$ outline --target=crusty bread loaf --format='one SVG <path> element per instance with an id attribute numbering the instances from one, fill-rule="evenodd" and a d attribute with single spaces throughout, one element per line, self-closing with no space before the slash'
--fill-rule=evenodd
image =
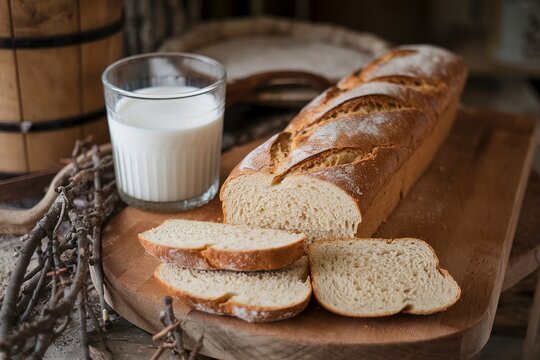
<path id="1" fill-rule="evenodd" d="M 166 221 L 159 226 L 139 234 L 138 239 L 146 251 L 164 261 L 172 262 L 183 267 L 195 269 L 223 269 L 241 271 L 273 270 L 288 266 L 303 256 L 306 236 L 302 234 L 296 234 L 280 230 L 265 229 L 246 226 L 177 219 L 171 219 Z"/>
<path id="2" fill-rule="evenodd" d="M 403 312 L 414 314 L 429 314 L 445 310 L 456 302 L 460 296 L 460 288 L 447 271 L 438 267 L 438 260 L 432 248 L 425 242 L 417 239 L 405 238 L 392 240 L 376 239 L 360 239 L 319 241 L 311 245 L 308 251 L 314 295 L 320 304 L 329 311 L 346 316 L 359 317 L 385 316 Z"/>
<path id="3" fill-rule="evenodd" d="M 263 322 L 281 320 L 293 317 L 302 311 L 308 304 L 311 294 L 311 287 L 306 256 L 288 267 L 280 270 L 257 272 L 244 272 L 195 270 L 183 268 L 173 264 L 161 264 L 155 271 L 154 275 L 169 293 L 179 298 L 188 305 L 195 309 L 205 312 L 223 315 L 231 315 L 250 322 Z"/>
<path id="4" fill-rule="evenodd" d="M 311 102 L 296 116 L 285 130 L 271 138 L 248 155 L 232 172 L 221 190 L 225 222 L 305 232 L 309 239 L 369 237 L 389 215 L 430 162 L 452 126 L 467 72 L 463 62 L 452 53 L 432 46 L 405 46 L 394 49 L 371 63 L 362 70 L 346 77 Z"/>

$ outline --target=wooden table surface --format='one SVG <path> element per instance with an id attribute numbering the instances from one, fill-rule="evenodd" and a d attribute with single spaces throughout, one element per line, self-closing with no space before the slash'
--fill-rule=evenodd
<path id="1" fill-rule="evenodd" d="M 439 153 L 434 163 L 375 236 L 385 237 L 413 236 L 427 240 L 439 255 L 442 267 L 447 268 L 461 285 L 463 292 L 461 300 L 447 312 L 424 317 L 404 315 L 375 319 L 352 319 L 330 314 L 313 302 L 304 313 L 294 319 L 267 324 L 249 324 L 236 319 L 205 314 L 191 310 L 179 302 L 175 308 L 178 316 L 186 320 L 188 334 L 193 338 L 205 332 L 205 353 L 218 358 L 252 358 L 258 356 L 269 358 L 295 358 L 302 355 L 312 358 L 361 356 L 375 359 L 399 356 L 430 359 L 436 354 L 439 358 L 467 358 L 479 352 L 489 337 L 528 175 L 534 142 L 533 121 L 527 118 L 473 110 L 461 111 L 452 133 Z M 158 314 L 164 292 L 150 275 L 158 262 L 146 254 L 136 241 L 136 234 L 158 224 L 170 215 L 147 213 L 128 207 L 115 218 L 106 229 L 103 247 L 103 258 L 110 303 L 121 315 L 146 330 L 153 331 L 159 328 Z M 216 200 L 206 207 L 172 215 L 178 217 L 220 221 L 220 203 Z M 228 153 L 224 160 L 224 175 L 244 155 L 249 146 Z"/>

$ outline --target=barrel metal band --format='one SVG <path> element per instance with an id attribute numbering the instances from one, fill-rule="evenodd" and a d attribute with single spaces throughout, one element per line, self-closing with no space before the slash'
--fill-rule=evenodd
<path id="1" fill-rule="evenodd" d="M 86 114 L 55 120 L 51 120 L 34 122 L 30 121 L 6 122 L 0 122 L 0 132 L 8 132 L 25 133 L 49 131 L 64 129 L 96 121 L 105 116 L 106 112 L 104 108 L 99 110 Z"/>
<path id="2" fill-rule="evenodd" d="M 0 48 L 9 49 L 28 49 L 45 48 L 62 47 L 84 43 L 102 39 L 114 34 L 122 30 L 124 23 L 124 14 L 115 22 L 105 26 L 98 28 L 81 32 L 68 34 L 63 34 L 41 37 L 14 37 L 12 38 L 0 37 Z"/>

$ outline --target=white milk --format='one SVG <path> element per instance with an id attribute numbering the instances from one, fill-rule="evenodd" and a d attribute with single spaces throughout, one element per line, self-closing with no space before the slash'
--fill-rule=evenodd
<path id="1" fill-rule="evenodd" d="M 192 97 L 170 100 L 154 100 L 125 98 L 118 102 L 114 113 L 109 111 L 108 121 L 113 147 L 116 168 L 117 184 L 124 193 L 136 199 L 154 202 L 165 202 L 185 200 L 200 196 L 219 181 L 219 162 L 223 121 L 223 109 L 211 94 L 204 94 Z M 144 94 L 157 94 L 161 95 L 192 91 L 196 88 L 184 86 L 173 86 L 169 87 L 153 87 L 145 88 L 135 91 Z"/>

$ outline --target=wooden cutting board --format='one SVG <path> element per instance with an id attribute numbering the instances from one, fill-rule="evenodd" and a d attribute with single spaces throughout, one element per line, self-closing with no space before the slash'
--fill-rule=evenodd
<path id="1" fill-rule="evenodd" d="M 456 305 L 443 313 L 426 316 L 400 315 L 383 318 L 357 319 L 334 315 L 321 308 L 314 300 L 302 314 L 290 320 L 263 324 L 250 324 L 234 318 L 207 314 L 191 310 L 178 301 L 174 304 L 177 316 L 185 320 L 189 346 L 203 332 L 205 336 L 203 353 L 217 358 L 236 359 L 356 358 L 369 359 L 407 358 L 422 359 L 445 359 L 468 358 L 478 353 L 488 340 L 493 322 L 532 158 L 535 132 L 534 119 L 485 111 L 467 109 L 460 112 L 454 128 L 433 163 L 392 215 L 377 232 L 377 237 L 419 237 L 429 242 L 439 256 L 442 267 L 449 270 L 462 288 L 462 296 Z M 117 215 L 106 228 L 103 241 L 103 263 L 106 279 L 108 303 L 129 321 L 150 332 L 162 329 L 158 316 L 165 293 L 153 278 L 152 273 L 158 261 L 146 254 L 137 241 L 137 234 L 171 217 L 215 221 L 222 221 L 221 205 L 217 199 L 206 206 L 187 212 L 171 214 L 148 213 L 129 207 Z M 222 173 L 225 177 L 232 168 L 257 142 L 234 149 L 222 157 Z"/>

